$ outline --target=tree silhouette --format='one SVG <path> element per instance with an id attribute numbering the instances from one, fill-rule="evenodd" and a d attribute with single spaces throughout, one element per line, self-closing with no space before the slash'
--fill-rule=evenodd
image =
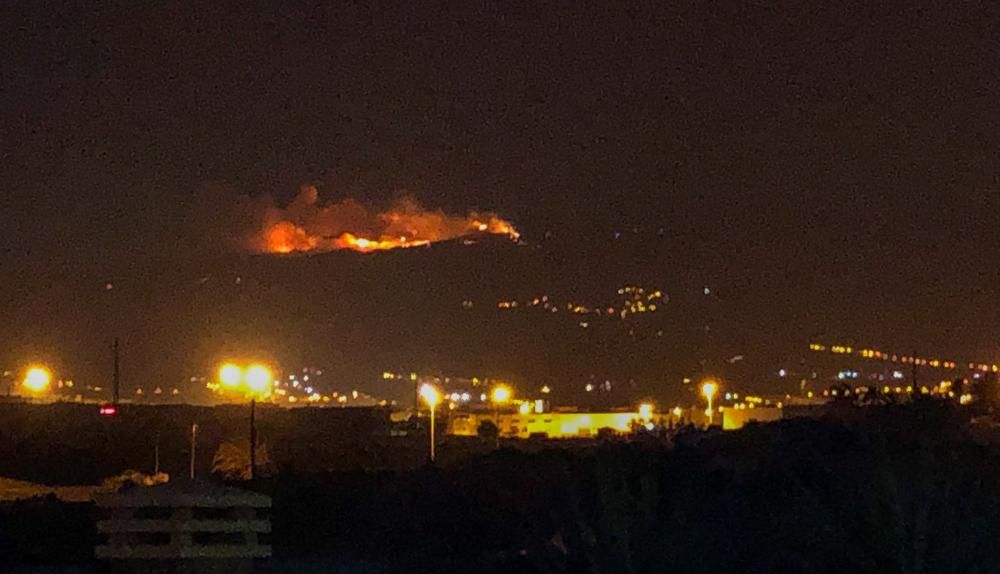
<path id="1" fill-rule="evenodd" d="M 213 457 L 212 472 L 227 479 L 236 480 L 250 480 L 250 463 L 249 448 L 228 441 L 221 444 Z M 256 474 L 261 475 L 266 474 L 271 468 L 271 456 L 266 444 L 262 442 L 257 445 L 256 460 Z"/>
<path id="2" fill-rule="evenodd" d="M 499 432 L 498 427 L 491 421 L 487 420 L 480 423 L 477 430 L 478 437 L 484 440 L 496 440 Z"/>

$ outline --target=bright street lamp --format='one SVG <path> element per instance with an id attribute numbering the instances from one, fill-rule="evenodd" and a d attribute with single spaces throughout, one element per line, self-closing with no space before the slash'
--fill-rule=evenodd
<path id="1" fill-rule="evenodd" d="M 249 390 L 251 400 L 250 405 L 251 409 L 250 414 L 250 480 L 255 479 L 256 464 L 257 432 L 255 417 L 256 403 L 258 396 L 266 397 L 270 393 L 270 389 L 273 382 L 273 376 L 271 371 L 267 367 L 257 364 L 251 366 L 246 370 L 244 378 Z"/>
<path id="2" fill-rule="evenodd" d="M 706 398 L 708 405 L 707 412 L 709 419 L 709 426 L 712 425 L 714 416 L 713 403 L 713 398 L 718 390 L 718 385 L 716 382 L 709 380 L 704 383 L 702 387 L 702 393 Z"/>
<path id="3" fill-rule="evenodd" d="M 512 393 L 509 387 L 503 386 L 497 386 L 492 390 L 491 399 L 494 404 L 502 404 L 507 402 L 511 399 Z"/>
<path id="4" fill-rule="evenodd" d="M 230 363 L 222 366 L 219 371 L 219 379 L 223 386 L 231 388 L 237 387 L 243 381 L 243 371 L 241 367 Z"/>
<path id="5" fill-rule="evenodd" d="M 512 398 L 512 392 L 510 388 L 501 384 L 493 389 L 491 395 L 491 400 L 494 406 L 494 420 L 496 431 L 495 443 L 497 448 L 499 448 L 500 440 L 500 415 L 499 411 L 501 405 L 507 403 Z"/>
<path id="6" fill-rule="evenodd" d="M 420 395 L 428 405 L 430 410 L 430 460 L 433 464 L 435 460 L 435 412 L 436 406 L 441 402 L 441 396 L 438 390 L 433 386 L 429 384 L 425 384 L 421 386 L 419 393 Z"/>
<path id="7" fill-rule="evenodd" d="M 245 369 L 238 365 L 232 363 L 228 363 L 221 366 L 219 370 L 219 379 L 224 388 L 235 390 L 245 385 L 245 390 L 250 399 L 250 480 L 255 479 L 256 463 L 257 434 L 256 421 L 256 401 L 258 397 L 266 397 L 270 395 L 273 382 L 273 372 L 268 368 L 260 364 L 253 364 Z"/>
<path id="8" fill-rule="evenodd" d="M 273 381 L 273 376 L 271 372 L 267 367 L 260 365 L 252 365 L 246 371 L 244 378 L 251 395 L 255 397 L 259 395 L 267 395 Z"/>
<path id="9" fill-rule="evenodd" d="M 34 394 L 41 394 L 48 390 L 51 380 L 51 374 L 49 370 L 43 367 L 32 367 L 26 373 L 22 383 L 25 388 L 30 392 Z"/>
<path id="10" fill-rule="evenodd" d="M 644 403 L 639 405 L 638 410 L 638 418 L 644 421 L 648 421 L 653 418 L 654 407 L 651 403 Z"/>

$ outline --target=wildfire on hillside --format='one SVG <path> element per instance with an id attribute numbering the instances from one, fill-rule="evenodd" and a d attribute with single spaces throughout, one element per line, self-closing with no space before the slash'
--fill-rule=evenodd
<path id="1" fill-rule="evenodd" d="M 280 254 L 318 252 L 346 249 L 365 252 L 422 246 L 435 242 L 481 233 L 504 235 L 516 240 L 520 236 L 511 224 L 492 213 L 471 212 L 466 216 L 449 215 L 440 210 L 426 210 L 410 197 L 401 198 L 385 211 L 373 210 L 352 199 L 335 202 L 321 202 L 316 186 L 304 186 L 296 198 L 286 208 L 270 207 L 265 211 L 260 227 L 254 231 L 249 243 L 255 251 Z"/>

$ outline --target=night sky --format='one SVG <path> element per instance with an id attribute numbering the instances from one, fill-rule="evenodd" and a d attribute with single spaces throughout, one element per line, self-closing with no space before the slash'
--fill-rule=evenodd
<path id="1" fill-rule="evenodd" d="M 7 2 L 0 11 L 0 265 L 0 358 L 16 365 L 24 352 L 52 355 L 82 371 L 99 374 L 108 333 L 98 333 L 106 282 L 127 286 L 124 320 L 135 334 L 135 357 L 183 355 L 153 318 L 166 313 L 145 287 L 188 273 L 189 266 L 225 249 L 227 227 L 242 196 L 289 201 L 303 184 L 316 184 L 326 198 L 384 202 L 405 190 L 427 206 L 451 211 L 494 210 L 516 223 L 533 249 L 551 242 L 572 258 L 571 244 L 596 262 L 618 253 L 614 233 L 632 233 L 634 249 L 656 242 L 667 290 L 711 286 L 732 318 L 729 337 L 777 358 L 796 355 L 814 338 L 997 361 L 1000 152 L 1000 13 L 992 3 L 816 4 L 666 2 L 634 8 L 618 2 L 507 2 L 319 3 L 292 1 L 271 3 L 218 1 L 184 8 L 168 3 Z M 204 321 L 182 306 L 168 313 L 190 322 Z"/>

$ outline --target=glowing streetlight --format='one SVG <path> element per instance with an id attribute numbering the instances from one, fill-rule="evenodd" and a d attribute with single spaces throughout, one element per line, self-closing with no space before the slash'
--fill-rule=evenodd
<path id="1" fill-rule="evenodd" d="M 273 381 L 273 376 L 271 372 L 267 367 L 258 364 L 250 366 L 246 371 L 244 379 L 252 396 L 267 395 Z"/>
<path id="2" fill-rule="evenodd" d="M 423 384 L 420 389 L 419 394 L 427 404 L 430 410 L 430 460 L 433 464 L 435 460 L 435 412 L 436 406 L 441 402 L 441 396 L 439 391 L 434 386 L 427 384 Z"/>
<path id="3" fill-rule="evenodd" d="M 270 394 L 271 386 L 273 382 L 273 375 L 270 369 L 262 365 L 256 364 L 247 368 L 244 378 L 250 394 L 251 400 L 250 405 L 251 409 L 250 414 L 250 480 L 255 479 L 256 459 L 257 435 L 256 421 L 256 401 L 258 396 L 266 396 Z"/>
<path id="4" fill-rule="evenodd" d="M 238 386 L 243 381 L 243 371 L 241 367 L 230 363 L 222 366 L 219 370 L 219 380 L 225 387 L 234 388 Z"/>
<path id="5" fill-rule="evenodd" d="M 51 375 L 50 371 L 43 367 L 32 367 L 26 373 L 22 383 L 25 388 L 30 392 L 34 394 L 39 394 L 44 393 L 48 389 L 51 382 Z"/>
<path id="6" fill-rule="evenodd" d="M 492 402 L 497 405 L 506 403 L 511 399 L 512 393 L 509 387 L 503 386 L 497 386 L 492 390 L 491 397 Z"/>
<path id="7" fill-rule="evenodd" d="M 226 389 L 236 390 L 244 385 L 250 400 L 250 480 L 255 479 L 257 438 L 256 417 L 256 401 L 258 397 L 266 397 L 271 394 L 271 388 L 274 380 L 272 371 L 264 365 L 258 364 L 251 365 L 245 369 L 239 365 L 228 363 L 221 366 L 219 370 L 219 380 Z"/>
<path id="8" fill-rule="evenodd" d="M 495 446 L 499 449 L 500 439 L 500 415 L 499 411 L 501 405 L 506 403 L 511 400 L 512 393 L 511 388 L 501 385 L 493 388 L 491 395 L 491 399 L 494 405 L 494 421 L 496 429 Z"/>
<path id="9" fill-rule="evenodd" d="M 644 403 L 639 405 L 638 410 L 638 416 L 640 420 L 648 421 L 653 418 L 654 406 L 649 403 Z"/>
<path id="10" fill-rule="evenodd" d="M 701 390 L 707 401 L 708 407 L 706 413 L 709 418 L 709 426 L 712 425 L 714 416 L 713 403 L 713 398 L 718 390 L 718 385 L 716 382 L 709 380 L 704 383 Z"/>

